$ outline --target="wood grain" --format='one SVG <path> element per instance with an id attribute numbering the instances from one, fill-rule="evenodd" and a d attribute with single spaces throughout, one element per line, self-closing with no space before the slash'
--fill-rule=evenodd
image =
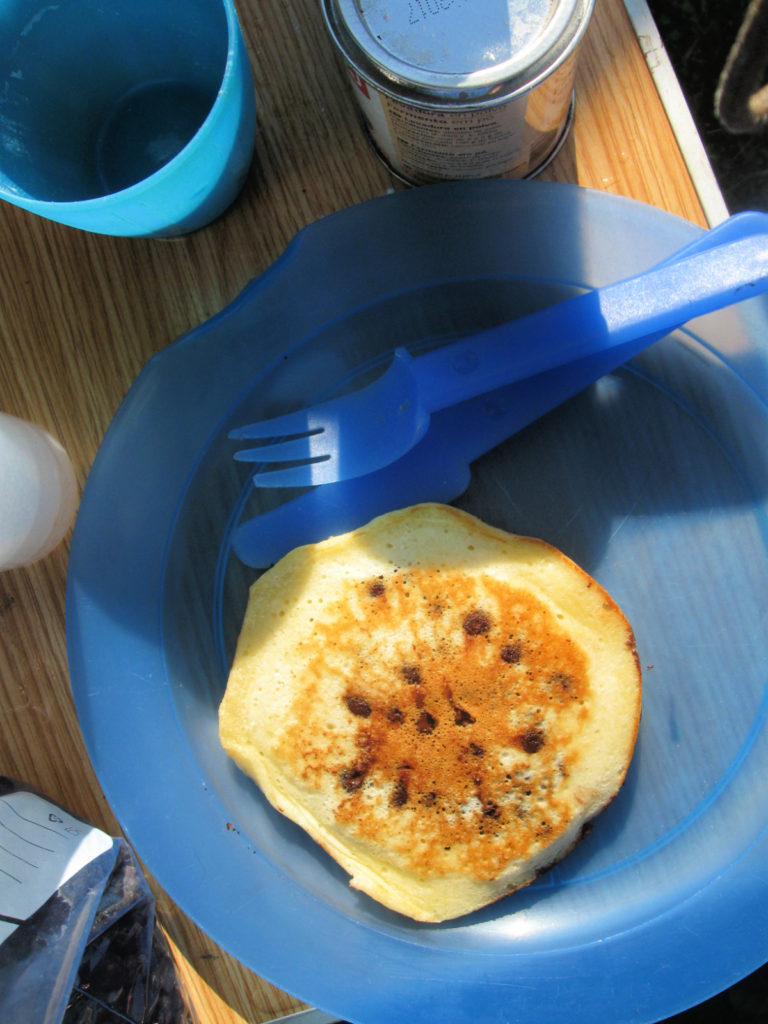
<path id="1" fill-rule="evenodd" d="M 580 56 L 577 75 L 574 129 L 554 164 L 541 175 L 552 180 L 569 180 L 585 186 L 639 199 L 706 227 L 706 219 L 692 184 L 678 143 L 661 107 L 655 84 L 632 30 L 626 11 L 621 3 L 599 1 Z"/>
<path id="2" fill-rule="evenodd" d="M 117 239 L 82 233 L 36 217 L 7 204 L 0 204 L 0 337 L 0 409 L 47 426 L 71 454 L 81 486 L 106 428 L 135 376 L 154 353 L 225 306 L 280 255 L 297 230 L 321 216 L 397 187 L 363 138 L 354 103 L 328 40 L 316 0 L 240 0 L 239 9 L 256 83 L 260 126 L 255 157 L 246 186 L 233 207 L 217 222 L 190 237 L 167 241 Z M 46 559 L 30 567 L 0 574 L 0 699 L 2 730 L 0 772 L 31 783 L 55 800 L 115 835 L 120 829 L 89 764 L 69 691 L 64 626 L 67 540 Z M 630 196 L 704 225 L 702 209 L 620 0 L 599 0 L 580 58 L 574 128 L 559 155 L 542 176 Z M 218 947 L 173 904 L 153 881 L 160 913 L 200 1020 L 206 1024 L 257 1024 L 302 1005 L 257 977 Z"/>

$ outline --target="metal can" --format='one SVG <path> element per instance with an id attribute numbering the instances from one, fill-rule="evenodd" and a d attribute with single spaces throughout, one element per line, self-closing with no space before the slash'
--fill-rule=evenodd
<path id="1" fill-rule="evenodd" d="M 351 81 L 369 138 L 382 159 L 398 177 L 410 184 L 495 176 L 526 177 L 537 173 L 551 160 L 568 132 L 573 110 L 573 90 L 578 46 L 591 16 L 594 0 L 322 0 L 325 21 Z"/>

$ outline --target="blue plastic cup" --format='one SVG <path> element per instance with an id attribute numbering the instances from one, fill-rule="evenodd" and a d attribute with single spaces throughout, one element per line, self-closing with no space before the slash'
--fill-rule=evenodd
<path id="1" fill-rule="evenodd" d="M 233 0 L 0 0 L 0 198 L 47 218 L 88 231 L 121 236 L 169 236 L 191 232 L 211 222 L 231 204 L 242 187 L 251 162 L 256 126 L 254 83 Z"/>

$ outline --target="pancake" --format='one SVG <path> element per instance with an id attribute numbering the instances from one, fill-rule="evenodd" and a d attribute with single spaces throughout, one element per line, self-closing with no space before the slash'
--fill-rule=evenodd
<path id="1" fill-rule="evenodd" d="M 640 716 L 641 676 L 633 632 L 623 613 L 600 585 L 562 553 L 541 540 L 508 534 L 450 506 L 424 504 L 382 515 L 361 529 L 292 551 L 253 584 L 219 717 L 220 739 L 228 755 L 256 782 L 272 805 L 307 831 L 351 876 L 350 884 L 391 909 L 418 921 L 439 922 L 469 913 L 525 885 L 571 850 L 593 818 L 620 789 L 632 755 Z"/>

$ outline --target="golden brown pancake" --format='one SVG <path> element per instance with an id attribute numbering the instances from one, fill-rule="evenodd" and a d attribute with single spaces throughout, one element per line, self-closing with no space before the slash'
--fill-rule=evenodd
<path id="1" fill-rule="evenodd" d="M 641 677 L 632 628 L 609 594 L 566 556 L 543 541 L 506 533 L 448 505 L 424 504 L 380 516 L 362 529 L 292 551 L 253 584 L 219 719 L 221 744 L 276 808 L 305 829 L 351 876 L 351 884 L 390 908 L 421 921 L 440 921 L 466 914 L 526 884 L 566 854 L 579 839 L 586 823 L 605 807 L 621 786 L 633 751 L 640 716 Z"/>

